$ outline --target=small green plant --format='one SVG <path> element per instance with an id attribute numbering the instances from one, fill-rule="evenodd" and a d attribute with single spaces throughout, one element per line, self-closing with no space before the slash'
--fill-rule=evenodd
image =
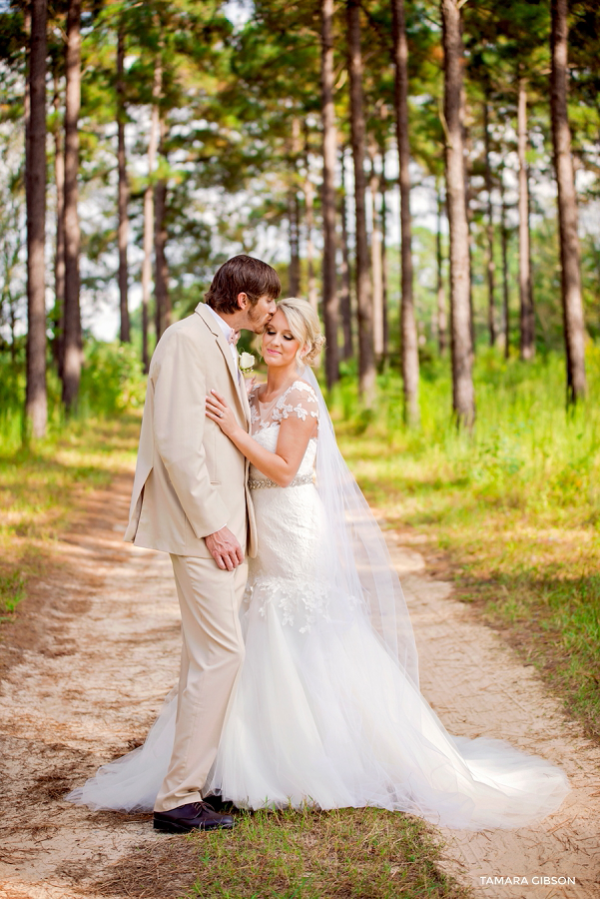
<path id="1" fill-rule="evenodd" d="M 23 576 L 18 570 L 9 574 L 4 575 L 0 575 L 0 620 L 6 620 L 11 617 L 20 601 L 25 597 L 25 581 Z"/>

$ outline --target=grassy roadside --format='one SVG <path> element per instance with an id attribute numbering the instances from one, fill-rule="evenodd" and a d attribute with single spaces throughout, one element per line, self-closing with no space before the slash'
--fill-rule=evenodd
<path id="1" fill-rule="evenodd" d="M 198 846 L 202 868 L 190 896 L 212 897 L 226 899 L 262 899 L 268 897 L 288 899 L 392 899 L 399 896 L 439 899 L 467 899 L 471 891 L 461 887 L 438 867 L 441 853 L 427 826 L 421 820 L 376 809 L 343 809 L 330 812 L 264 812 L 242 816 L 234 832 L 192 836 Z"/>
<path id="2" fill-rule="evenodd" d="M 49 438 L 29 449 L 0 451 L 0 623 L 13 621 L 19 602 L 26 596 L 28 578 L 41 575 L 52 560 L 52 544 L 69 525 L 77 503 L 86 492 L 107 485 L 115 474 L 133 469 L 139 430 L 139 416 L 124 415 L 114 419 L 90 419 L 72 422 L 58 433 L 53 431 Z"/>
<path id="3" fill-rule="evenodd" d="M 583 721 L 589 733 L 600 737 L 600 410 L 593 400 L 600 387 L 600 351 L 591 346 L 587 357 L 591 400 L 573 416 L 564 412 L 564 362 L 559 358 L 540 359 L 529 366 L 488 352 L 477 359 L 475 372 L 478 418 L 475 435 L 458 434 L 448 420 L 450 385 L 442 368 L 426 367 L 421 387 L 423 422 L 419 432 L 406 432 L 401 421 L 401 383 L 394 374 L 381 377 L 381 396 L 376 410 L 369 416 L 359 414 L 353 385 L 343 384 L 332 406 L 341 448 L 370 502 L 384 513 L 391 527 L 415 529 L 428 537 L 430 548 L 443 551 L 451 566 L 460 599 L 476 604 L 490 623 L 504 630 L 506 636 L 564 698 L 566 706 Z"/>

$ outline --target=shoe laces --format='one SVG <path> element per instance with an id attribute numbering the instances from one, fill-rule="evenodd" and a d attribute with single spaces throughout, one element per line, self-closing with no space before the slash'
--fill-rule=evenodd
<path id="1" fill-rule="evenodd" d="M 214 814 L 214 810 L 212 806 L 208 802 L 202 801 L 199 801 L 192 803 L 192 805 L 199 815 L 203 812 L 208 812 Z"/>

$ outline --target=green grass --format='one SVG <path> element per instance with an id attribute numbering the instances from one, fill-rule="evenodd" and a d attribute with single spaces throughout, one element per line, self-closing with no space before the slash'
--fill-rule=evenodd
<path id="1" fill-rule="evenodd" d="M 60 533 L 68 527 L 79 499 L 92 489 L 106 486 L 115 474 L 133 469 L 140 421 L 139 415 L 122 415 L 114 419 L 92 418 L 65 423 L 61 428 L 51 427 L 47 438 L 29 447 L 14 449 L 11 440 L 12 430 L 3 431 L 4 441 L 0 441 L 0 616 L 3 620 L 12 619 L 19 603 L 26 595 L 28 578 L 40 575 L 53 560 L 53 545 Z"/>
<path id="2" fill-rule="evenodd" d="M 589 345 L 587 359 L 590 399 L 572 414 L 565 411 L 564 360 L 552 355 L 527 365 L 513 358 L 507 364 L 498 353 L 483 351 L 476 360 L 477 423 L 473 435 L 458 432 L 450 419 L 451 389 L 446 363 L 432 362 L 423 369 L 421 383 L 422 428 L 411 432 L 403 426 L 401 381 L 395 372 L 379 376 L 379 402 L 371 413 L 360 412 L 354 382 L 344 382 L 331 400 L 341 449 L 370 501 L 384 513 L 392 527 L 414 528 L 428 536 L 431 546 L 444 551 L 453 568 L 459 597 L 478 604 L 489 621 L 506 630 L 507 635 L 563 695 L 570 710 L 583 719 L 590 733 L 600 736 L 600 444 L 600 348 Z"/>
<path id="3" fill-rule="evenodd" d="M 242 815 L 234 831 L 189 837 L 198 845 L 201 868 L 194 888 L 189 895 L 222 899 L 337 899 L 391 899 L 398 896 L 464 899 L 471 894 L 440 870 L 439 864 L 441 851 L 426 825 L 417 819 L 376 809 L 343 809 L 330 812 L 259 812 L 253 815 Z"/>

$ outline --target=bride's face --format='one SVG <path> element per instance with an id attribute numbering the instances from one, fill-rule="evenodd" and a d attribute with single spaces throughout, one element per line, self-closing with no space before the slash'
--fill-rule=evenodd
<path id="1" fill-rule="evenodd" d="M 277 310 L 264 329 L 262 340 L 262 354 L 265 361 L 268 366 L 286 367 L 294 363 L 301 343 L 295 338 L 290 330 L 286 317 L 281 310 Z"/>

